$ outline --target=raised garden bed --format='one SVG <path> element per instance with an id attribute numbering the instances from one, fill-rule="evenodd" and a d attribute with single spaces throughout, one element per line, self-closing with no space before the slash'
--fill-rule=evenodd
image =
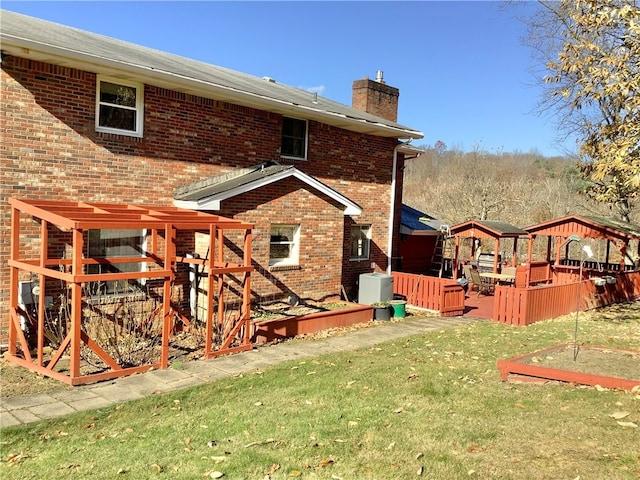
<path id="1" fill-rule="evenodd" d="M 635 388 L 640 388 L 640 351 L 608 348 L 592 346 L 579 346 L 575 356 L 574 345 L 563 344 L 555 346 L 532 353 L 507 360 L 501 360 L 496 363 L 504 382 L 514 375 L 523 380 L 552 380 L 593 386 L 598 385 L 605 388 L 631 390 Z"/>
<path id="2" fill-rule="evenodd" d="M 371 321 L 373 317 L 373 307 L 369 305 L 362 305 L 353 303 L 343 302 L 339 304 L 333 304 L 310 306 L 300 306 L 280 311 L 275 310 L 271 313 L 264 314 L 264 319 L 256 318 L 253 322 L 254 333 L 251 340 L 255 343 L 265 343 L 294 337 L 299 335 L 315 333 L 322 330 L 341 327 L 347 327 L 357 324 Z"/>

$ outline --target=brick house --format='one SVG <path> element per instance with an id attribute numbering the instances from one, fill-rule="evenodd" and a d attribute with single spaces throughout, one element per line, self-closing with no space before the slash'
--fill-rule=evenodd
<path id="1" fill-rule="evenodd" d="M 9 198 L 186 206 L 253 223 L 253 297 L 258 300 L 294 293 L 302 298 L 318 300 L 340 295 L 343 288 L 353 300 L 360 273 L 389 270 L 398 256 L 403 161 L 417 152 L 408 142 L 422 137 L 422 133 L 396 123 L 399 91 L 380 78 L 353 81 L 353 106 L 346 106 L 303 90 L 230 70 L 3 10 L 1 20 L 1 89 L 2 167 L 0 174 L 0 335 L 4 339 L 8 318 Z M 120 248 L 133 239 L 98 233 L 94 244 Z"/>

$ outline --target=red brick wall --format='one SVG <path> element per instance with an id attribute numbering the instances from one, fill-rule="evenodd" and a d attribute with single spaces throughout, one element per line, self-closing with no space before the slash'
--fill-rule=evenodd
<path id="1" fill-rule="evenodd" d="M 0 186 L 0 338 L 5 333 L 8 317 L 8 267 L 10 232 L 10 211 L 7 200 L 11 197 L 171 205 L 175 189 L 201 179 L 269 160 L 279 160 L 280 136 L 282 117 L 276 114 L 188 95 L 152 86 L 145 86 L 144 138 L 136 138 L 95 132 L 95 74 L 12 57 L 6 57 L 2 63 L 0 120 L 2 132 Z M 309 121 L 309 159 L 295 162 L 296 167 L 317 178 L 360 205 L 364 213 L 358 217 L 344 217 L 342 206 L 297 181 L 285 181 L 224 202 L 221 215 L 234 216 L 254 224 L 254 260 L 264 274 L 254 274 L 254 294 L 270 294 L 275 290 L 290 290 L 302 296 L 318 298 L 339 293 L 341 284 L 353 292 L 358 274 L 371 271 L 371 262 L 379 271 L 386 268 L 388 217 L 392 159 L 396 140 L 364 135 Z M 267 272 L 268 260 L 269 223 L 285 223 L 299 220 L 303 230 L 300 270 Z M 372 259 L 365 262 L 348 262 L 350 224 L 354 222 L 372 225 Z"/>

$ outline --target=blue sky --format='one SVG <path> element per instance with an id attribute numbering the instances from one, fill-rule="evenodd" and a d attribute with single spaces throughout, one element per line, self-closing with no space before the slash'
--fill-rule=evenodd
<path id="1" fill-rule="evenodd" d="M 397 2 L 368 1 L 280 2 L 219 2 L 125 1 L 27 2 L 2 1 L 2 8 L 90 31 L 261 77 L 268 76 L 281 83 L 314 91 L 333 100 L 350 105 L 352 81 L 365 77 L 375 78 L 376 70 L 383 70 L 386 83 L 400 89 L 399 123 L 422 132 L 426 136 L 415 145 L 434 145 L 439 139 L 449 147 L 467 151 L 477 148 L 491 152 L 528 152 L 534 149 L 546 156 L 562 155 L 552 118 L 536 115 L 535 108 L 540 99 L 540 87 L 531 74 L 531 52 L 519 42 L 525 27 L 515 16 L 536 6 L 532 1 L 515 9 L 504 9 L 502 2 L 419 1 Z M 571 141 L 563 146 L 573 148 Z"/>

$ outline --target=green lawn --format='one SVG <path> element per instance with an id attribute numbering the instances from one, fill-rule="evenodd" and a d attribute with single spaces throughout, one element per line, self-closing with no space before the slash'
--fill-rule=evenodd
<path id="1" fill-rule="evenodd" d="M 408 338 L 360 351 L 329 355 L 305 361 L 290 362 L 239 377 L 95 411 L 3 430 L 0 479 L 104 478 L 173 479 L 227 478 L 235 479 L 475 479 L 640 479 L 640 427 L 640 394 L 551 383 L 545 385 L 501 382 L 495 361 L 574 340 L 574 315 L 525 327 L 514 327 L 484 322 Z M 640 309 L 614 318 L 602 312 L 583 314 L 579 326 L 579 343 L 637 349 L 640 344 Z"/>

